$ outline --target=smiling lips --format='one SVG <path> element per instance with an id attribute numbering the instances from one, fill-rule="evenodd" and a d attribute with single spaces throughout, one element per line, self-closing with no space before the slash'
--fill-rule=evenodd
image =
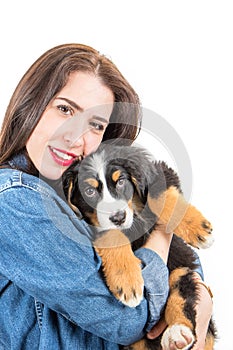
<path id="1" fill-rule="evenodd" d="M 49 149 L 50 153 L 52 156 L 54 160 L 58 165 L 68 167 L 66 166 L 70 166 L 76 159 L 81 157 L 82 156 L 78 156 L 72 153 L 55 148 L 54 148 L 50 146 Z"/>

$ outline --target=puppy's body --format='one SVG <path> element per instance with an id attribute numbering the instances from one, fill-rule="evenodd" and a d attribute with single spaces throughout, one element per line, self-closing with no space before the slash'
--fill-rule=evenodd
<path id="1" fill-rule="evenodd" d="M 64 174 L 64 189 L 70 205 L 78 215 L 83 217 L 93 228 L 93 245 L 102 259 L 103 271 L 108 287 L 118 299 L 128 306 L 135 307 L 140 303 L 143 295 L 143 283 L 140 266 L 140 262 L 131 251 L 140 247 L 145 242 L 152 230 L 161 224 L 166 225 L 168 232 L 175 232 L 171 245 L 168 263 L 168 267 L 170 271 L 170 293 L 164 314 L 168 327 L 161 339 L 151 340 L 144 339 L 124 349 L 141 350 L 146 349 L 150 350 L 169 349 L 169 344 L 171 337 L 175 342 L 183 339 L 182 332 L 189 336 L 194 344 L 196 339 L 195 328 L 195 308 L 198 298 L 198 286 L 194 279 L 195 262 L 196 257 L 193 251 L 186 243 L 199 248 L 206 248 L 212 244 L 211 225 L 198 210 L 186 202 L 182 196 L 179 179 L 176 173 L 163 162 L 152 162 L 146 151 L 140 148 L 102 145 L 97 152 L 85 158 L 80 164 L 74 165 Z M 209 350 L 213 348 L 215 333 L 214 326 L 211 319 L 205 350 Z M 190 344 L 182 349 L 190 349 Z"/>

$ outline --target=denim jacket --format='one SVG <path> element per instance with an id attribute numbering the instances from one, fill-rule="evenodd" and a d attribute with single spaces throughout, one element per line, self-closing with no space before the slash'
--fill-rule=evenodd
<path id="1" fill-rule="evenodd" d="M 116 344 L 128 344 L 137 340 L 157 322 L 167 299 L 168 291 L 168 270 L 161 258 L 153 251 L 143 248 L 139 249 L 135 254 L 142 260 L 142 271 L 145 284 L 145 297 L 137 308 L 127 307 L 115 299 L 106 286 L 101 275 L 101 261 L 94 251 L 88 238 L 90 233 L 89 228 L 84 221 L 80 221 L 66 203 L 58 195 L 55 190 L 40 178 L 15 169 L 0 169 L 0 226 L 0 350 L 72 350 L 77 349 L 86 350 L 116 350 L 120 347 Z"/>

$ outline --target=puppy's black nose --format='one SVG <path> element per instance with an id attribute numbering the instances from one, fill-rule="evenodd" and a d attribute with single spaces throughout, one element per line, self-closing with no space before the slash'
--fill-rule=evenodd
<path id="1" fill-rule="evenodd" d="M 109 216 L 109 220 L 113 222 L 114 224 L 118 226 L 122 225 L 125 221 L 126 217 L 126 212 L 122 210 L 120 210 L 118 211 L 113 214 Z"/>

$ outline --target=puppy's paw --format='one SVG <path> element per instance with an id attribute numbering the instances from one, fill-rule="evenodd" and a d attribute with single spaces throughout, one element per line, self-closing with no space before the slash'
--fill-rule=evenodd
<path id="1" fill-rule="evenodd" d="M 204 216 L 193 206 L 189 205 L 185 214 L 182 220 L 178 226 L 175 230 L 176 234 L 181 237 L 188 243 L 197 248 L 209 248 L 213 244 L 214 240 L 212 233 L 212 226 L 210 222 L 206 220 Z"/>
<path id="2" fill-rule="evenodd" d="M 110 230 L 95 241 L 95 248 L 102 260 L 102 266 L 105 279 L 107 285 L 116 298 L 126 305 L 132 307 L 139 305 L 143 297 L 144 282 L 142 277 L 141 268 L 141 261 L 134 254 L 131 248 L 131 245 L 128 238 L 119 230 Z"/>
<path id="3" fill-rule="evenodd" d="M 195 340 L 195 338 L 192 332 L 187 326 L 179 324 L 175 324 L 167 328 L 164 333 L 161 340 L 161 345 L 163 350 L 170 350 L 172 345 L 174 350 L 188 350 L 193 344 Z"/>
<path id="4" fill-rule="evenodd" d="M 124 304 L 130 307 L 135 307 L 141 303 L 143 296 L 144 282 L 142 277 L 140 265 L 140 261 L 136 258 L 132 257 L 131 262 L 127 261 L 127 265 L 117 264 L 116 269 L 106 276 L 107 282 L 109 288 L 117 299 L 121 301 Z"/>

